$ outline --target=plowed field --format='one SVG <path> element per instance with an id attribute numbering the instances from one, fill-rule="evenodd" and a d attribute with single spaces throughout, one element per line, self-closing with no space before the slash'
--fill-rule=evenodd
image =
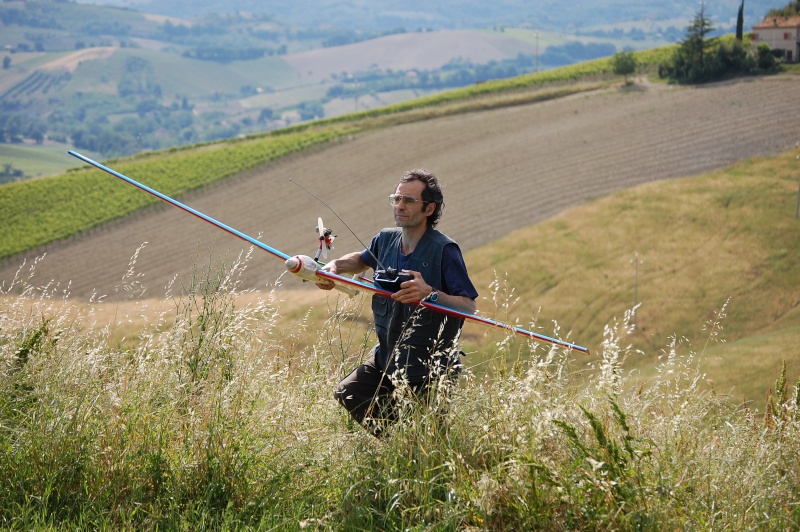
<path id="1" fill-rule="evenodd" d="M 323 205 L 289 181 L 294 179 L 326 201 L 364 242 L 393 220 L 387 200 L 403 170 L 422 166 L 441 176 L 447 202 L 440 228 L 458 241 L 465 250 L 481 246 L 520 227 L 533 224 L 592 199 L 647 182 L 692 175 L 754 156 L 769 156 L 792 148 L 800 138 L 800 77 L 779 77 L 723 83 L 699 88 L 639 86 L 629 89 L 593 93 L 546 102 L 436 119 L 369 133 L 310 153 L 258 168 L 238 177 L 180 199 L 187 204 L 286 253 L 314 254 L 316 247 L 315 221 L 320 215 L 337 236 L 334 255 L 361 248 L 355 237 Z M 241 241 L 166 204 L 106 226 L 82 237 L 48 246 L 46 258 L 37 266 L 36 285 L 55 279 L 74 296 L 87 297 L 94 292 L 113 298 L 136 247 L 147 241 L 134 266 L 149 296 L 160 297 L 173 275 L 187 283 L 193 265 L 213 255 L 237 255 L 245 246 Z M 281 262 L 258 250 L 245 275 L 245 285 L 263 289 L 283 271 Z M 29 261 L 46 250 L 38 250 L 0 263 L 0 281 L 9 282 L 25 257 Z M 295 279 L 285 279 L 288 286 L 299 286 Z"/>

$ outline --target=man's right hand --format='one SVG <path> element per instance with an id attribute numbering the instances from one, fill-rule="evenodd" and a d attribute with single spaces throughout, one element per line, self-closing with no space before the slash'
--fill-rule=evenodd
<path id="1" fill-rule="evenodd" d="M 333 274 L 341 275 L 358 274 L 364 271 L 368 267 L 361 261 L 359 252 L 354 252 L 329 262 L 320 269 Z M 325 290 L 332 290 L 335 286 L 335 282 L 326 279 L 322 279 L 316 283 L 319 288 Z"/>
<path id="2" fill-rule="evenodd" d="M 328 279 L 321 279 L 320 282 L 315 283 L 320 289 L 327 290 L 331 290 L 335 288 L 335 283 Z M 322 271 L 333 273 L 337 273 L 335 266 L 335 261 L 331 261 L 321 268 Z"/>
<path id="3" fill-rule="evenodd" d="M 325 282 L 319 282 L 315 283 L 320 289 L 327 290 L 331 290 L 335 288 L 335 283 L 332 281 L 326 279 Z"/>

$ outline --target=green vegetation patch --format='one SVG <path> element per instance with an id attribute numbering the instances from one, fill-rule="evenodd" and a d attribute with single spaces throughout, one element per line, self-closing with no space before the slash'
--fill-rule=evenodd
<path id="1" fill-rule="evenodd" d="M 49 178 L 8 184 L 0 187 L 0 212 L 3 212 L 4 229 L 0 236 L 0 259 L 53 241 L 71 236 L 106 222 L 129 214 L 159 200 L 116 182 L 118 181 L 100 170 L 86 169 Z M 176 150 L 153 156 L 144 155 L 115 163 L 114 169 L 169 196 L 176 196 L 238 173 L 257 165 L 335 138 L 342 134 L 341 130 L 330 129 L 325 131 L 290 133 L 229 142 L 192 150 Z"/>

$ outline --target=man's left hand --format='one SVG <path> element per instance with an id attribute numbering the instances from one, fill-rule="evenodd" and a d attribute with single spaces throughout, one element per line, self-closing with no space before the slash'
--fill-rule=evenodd
<path id="1" fill-rule="evenodd" d="M 425 282 L 420 272 L 407 270 L 403 270 L 404 273 L 408 273 L 413 277 L 411 280 L 403 282 L 400 289 L 391 296 L 393 300 L 406 304 L 414 304 L 418 303 L 430 295 L 433 288 Z"/>

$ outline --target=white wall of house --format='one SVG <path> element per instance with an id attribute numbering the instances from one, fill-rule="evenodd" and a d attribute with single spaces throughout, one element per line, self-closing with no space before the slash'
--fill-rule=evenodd
<path id="1" fill-rule="evenodd" d="M 797 62 L 800 58 L 800 17 L 767 18 L 753 27 L 753 35 L 752 44 L 754 51 L 760 44 L 765 43 L 769 45 L 771 49 L 782 50 L 786 53 L 786 61 L 791 62 Z"/>

